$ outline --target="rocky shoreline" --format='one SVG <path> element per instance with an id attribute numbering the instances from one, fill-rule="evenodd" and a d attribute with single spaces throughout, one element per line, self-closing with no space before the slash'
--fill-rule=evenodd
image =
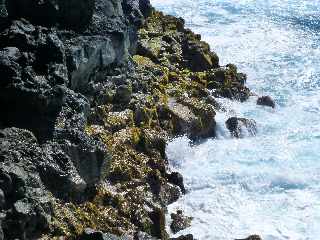
<path id="1" fill-rule="evenodd" d="M 165 208 L 186 192 L 181 174 L 169 170 L 165 150 L 167 141 L 177 136 L 186 135 L 194 142 L 215 136 L 215 114 L 222 109 L 214 98 L 225 97 L 240 101 L 246 101 L 252 93 L 245 85 L 246 75 L 238 72 L 235 65 L 220 66 L 218 57 L 198 35 L 185 28 L 183 19 L 165 15 L 152 8 L 148 0 L 45 0 L 41 1 L 27 0 L 12 0 L 6 2 L 8 16 L 0 18 L 0 140 L 0 239 L 170 239 L 165 227 Z M 240 137 L 241 127 L 251 128 L 255 131 L 254 122 L 244 119 L 231 119 L 228 127 L 235 137 Z M 193 239 L 192 234 L 178 239 Z"/>

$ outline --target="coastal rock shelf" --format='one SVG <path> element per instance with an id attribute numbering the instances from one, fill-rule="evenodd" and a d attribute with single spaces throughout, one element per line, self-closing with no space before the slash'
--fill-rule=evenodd
<path id="1" fill-rule="evenodd" d="M 151 7 L 148 0 L 98 0 L 94 1 L 52 0 L 37 1 L 29 0 L 14 0 L 5 2 L 9 15 L 0 19 L 0 196 L 1 218 L 0 239 L 57 239 L 62 236 L 71 239 L 99 239 L 103 238 L 122 239 L 169 239 L 165 226 L 165 208 L 186 192 L 181 174 L 169 170 L 165 151 L 167 141 L 175 136 L 187 135 L 193 142 L 215 136 L 215 116 L 219 106 L 214 97 L 225 97 L 239 101 L 246 101 L 251 93 L 245 85 L 246 75 L 238 72 L 235 65 L 220 66 L 218 57 L 198 35 L 185 28 L 183 20 L 162 14 Z M 179 239 L 193 239 L 189 235 Z"/>

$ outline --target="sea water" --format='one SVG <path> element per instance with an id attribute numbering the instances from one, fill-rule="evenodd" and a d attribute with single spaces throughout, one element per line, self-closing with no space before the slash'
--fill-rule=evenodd
<path id="1" fill-rule="evenodd" d="M 169 143 L 167 152 L 171 167 L 183 174 L 188 193 L 168 208 L 168 220 L 170 225 L 169 214 L 177 209 L 182 209 L 186 215 L 194 217 L 191 226 L 175 235 L 191 233 L 198 239 L 227 239 L 244 238 L 251 234 L 259 234 L 266 240 L 290 239 L 295 240 L 320 240 L 320 1 L 316 0 L 166 0 L 151 0 L 154 6 L 165 13 L 185 18 L 187 26 L 200 35 L 220 57 L 220 64 L 235 63 L 241 71 L 248 75 L 247 86 L 258 95 L 270 95 L 276 100 L 276 109 L 256 105 L 257 97 L 252 97 L 245 104 L 223 99 L 218 100 L 228 109 L 226 113 L 218 112 L 216 116 L 218 137 L 194 146 L 184 137 L 176 139 Z M 233 139 L 225 128 L 225 121 L 231 116 L 235 116 L 255 119 L 258 125 L 258 134 L 253 137 L 248 136 L 241 139 Z"/>

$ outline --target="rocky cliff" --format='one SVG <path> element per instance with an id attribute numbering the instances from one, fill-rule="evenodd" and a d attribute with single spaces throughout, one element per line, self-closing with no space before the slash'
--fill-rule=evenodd
<path id="1" fill-rule="evenodd" d="M 186 191 L 182 176 L 168 168 L 165 151 L 167 139 L 186 134 L 193 142 L 215 136 L 215 114 L 220 108 L 214 97 L 226 97 L 245 102 L 251 92 L 244 86 L 246 78 L 234 65 L 220 66 L 218 57 L 200 37 L 184 27 L 184 21 L 155 11 L 147 0 L 4 0 L 7 14 L 0 18 L 0 204 L 1 213 L 0 239 L 107 239 L 115 239 L 119 236 L 124 239 L 168 239 L 165 227 L 165 210 L 167 205 L 175 201 Z"/>

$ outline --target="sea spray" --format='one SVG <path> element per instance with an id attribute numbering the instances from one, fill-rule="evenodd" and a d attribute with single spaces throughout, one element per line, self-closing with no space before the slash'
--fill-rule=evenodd
<path id="1" fill-rule="evenodd" d="M 256 105 L 257 98 L 253 97 L 245 103 L 241 104 L 235 101 L 221 100 L 227 111 L 217 113 L 217 138 L 209 140 L 199 145 L 193 145 L 185 138 L 174 139 L 169 145 L 167 151 L 171 165 L 183 174 L 188 192 L 183 198 L 169 207 L 169 214 L 177 209 L 183 209 L 186 215 L 194 217 L 191 227 L 175 235 L 192 233 L 199 239 L 227 239 L 242 238 L 255 233 L 259 234 L 266 240 L 278 240 L 291 239 L 298 240 L 317 239 L 320 233 L 320 173 L 320 133 L 320 67 L 319 20 L 318 15 L 319 1 L 245 1 L 217 0 L 177 1 L 169 0 L 163 1 L 153 0 L 154 5 L 165 12 L 186 18 L 187 26 L 201 34 L 204 40 L 210 42 L 212 49 L 218 52 L 222 64 L 235 63 L 241 71 L 248 74 L 247 85 L 259 95 L 270 95 L 276 99 L 276 109 Z M 239 139 L 231 137 L 224 123 L 231 116 L 243 117 L 257 120 L 258 132 L 256 136 Z"/>

